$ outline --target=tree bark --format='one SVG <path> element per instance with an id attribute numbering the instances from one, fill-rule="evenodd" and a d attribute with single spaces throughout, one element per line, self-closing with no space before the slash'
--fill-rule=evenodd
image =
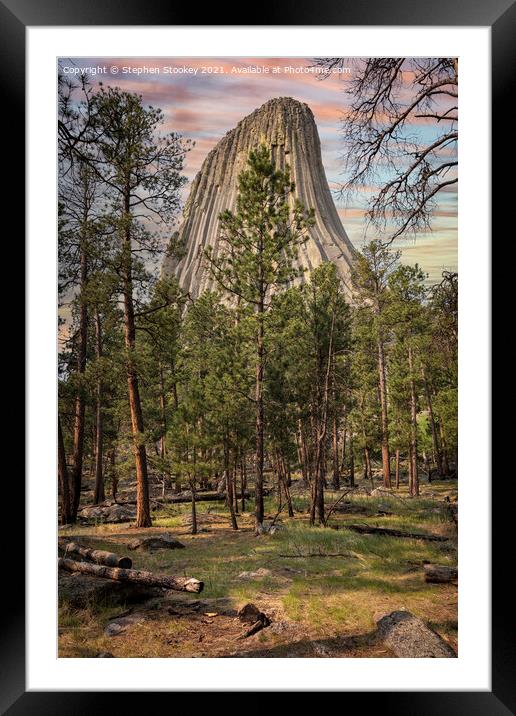
<path id="1" fill-rule="evenodd" d="M 244 512 L 246 507 L 245 500 L 245 494 L 247 487 L 246 461 L 245 454 L 242 454 L 241 459 L 240 467 L 241 477 L 241 511 Z"/>
<path id="2" fill-rule="evenodd" d="M 353 438 L 353 434 L 350 430 L 349 451 L 349 455 L 350 477 L 350 487 L 354 488 L 355 484 L 355 472 L 354 453 Z"/>
<path id="3" fill-rule="evenodd" d="M 111 491 L 112 497 L 115 502 L 117 501 L 117 496 L 118 480 L 116 472 L 116 448 L 113 447 L 110 452 L 110 462 L 111 484 Z"/>
<path id="4" fill-rule="evenodd" d="M 458 577 L 458 573 L 457 569 L 452 568 L 445 566 L 430 564 L 424 564 L 424 571 L 425 581 L 429 583 L 446 583 L 455 582 Z"/>
<path id="5" fill-rule="evenodd" d="M 369 446 L 364 446 L 364 453 L 365 471 L 364 478 L 369 480 L 373 489 L 374 487 L 374 482 L 372 473 L 372 469 L 370 457 L 370 450 Z"/>
<path id="6" fill-rule="evenodd" d="M 332 466 L 333 470 L 333 481 L 332 479 L 333 486 L 336 490 L 340 489 L 340 469 L 339 460 L 338 437 L 338 417 L 336 411 L 334 409 L 332 428 L 332 458 L 333 462 Z"/>
<path id="7" fill-rule="evenodd" d="M 95 475 L 94 504 L 99 504 L 105 500 L 104 476 L 103 471 L 103 387 L 99 369 L 99 375 L 96 386 L 96 422 L 95 445 Z M 103 354 L 102 346 L 102 331 L 101 318 L 98 309 L 95 312 L 95 331 L 96 357 L 99 361 Z"/>
<path id="8" fill-rule="evenodd" d="M 231 525 L 233 530 L 238 530 L 238 525 L 235 512 L 235 499 L 233 493 L 233 480 L 231 475 L 228 438 L 226 438 L 224 442 L 224 469 L 227 501 L 230 514 Z M 263 515 L 262 517 L 262 523 L 263 521 Z"/>
<path id="9" fill-rule="evenodd" d="M 411 416 L 410 425 L 410 450 L 411 472 L 412 477 L 410 493 L 413 496 L 419 496 L 419 483 L 417 463 L 417 400 L 414 371 L 414 366 L 413 349 L 409 345 L 408 352 L 408 363 L 410 379 L 410 412 Z"/>
<path id="10" fill-rule="evenodd" d="M 278 458 L 279 467 L 280 473 L 280 491 L 282 486 L 287 504 L 288 514 L 290 518 L 294 518 L 294 513 L 292 501 L 288 482 L 288 478 L 286 464 L 283 454 L 280 451 Z"/>
<path id="11" fill-rule="evenodd" d="M 255 533 L 260 534 L 263 525 L 264 513 L 263 493 L 264 473 L 264 412 L 263 391 L 264 369 L 264 301 L 263 278 L 261 275 L 261 260 L 260 263 L 260 298 L 258 308 L 258 326 L 256 350 L 256 381 L 255 390 L 256 412 L 256 465 L 255 488 Z"/>
<path id="12" fill-rule="evenodd" d="M 390 488 L 391 484 L 390 467 L 389 441 L 388 418 L 388 410 L 386 380 L 385 357 L 383 339 L 380 337 L 378 341 L 378 364 L 379 386 L 381 409 L 382 450 L 382 462 L 384 481 L 384 486 Z"/>
<path id="13" fill-rule="evenodd" d="M 400 483 L 400 452 L 399 448 L 396 449 L 395 458 L 395 473 L 396 489 L 399 489 Z"/>
<path id="14" fill-rule="evenodd" d="M 133 296 L 131 238 L 130 224 L 131 220 L 130 203 L 130 190 L 127 188 L 125 195 L 125 220 L 126 224 L 124 240 L 124 278 L 123 287 L 124 309 L 124 325 L 126 356 L 126 366 L 132 429 L 133 441 L 133 449 L 135 461 L 137 486 L 137 506 L 136 527 L 148 527 L 152 525 L 150 509 L 147 458 L 144 436 L 144 425 L 137 372 L 134 363 L 134 353 L 136 345 L 136 334 Z"/>
<path id="15" fill-rule="evenodd" d="M 61 525 L 69 524 L 71 521 L 71 505 L 70 498 L 69 479 L 62 430 L 59 415 L 58 418 L 58 475 L 61 498 Z"/>
<path id="16" fill-rule="evenodd" d="M 155 587 L 160 587 L 171 590 L 191 592 L 198 593 L 202 591 L 204 586 L 203 582 L 194 578 L 187 577 L 165 576 L 157 576 L 150 572 L 137 570 L 108 567 L 94 564 L 87 562 L 80 562 L 62 558 L 58 558 L 58 567 L 71 572 L 78 572 L 104 578 L 112 579 L 118 581 L 130 582 Z"/>
<path id="17" fill-rule="evenodd" d="M 71 521 L 75 524 L 80 501 L 83 462 L 85 415 L 85 402 L 83 385 L 79 383 L 75 401 L 74 433 L 73 442 L 73 469 L 71 485 L 71 500 L 72 504 Z M 81 379 L 86 368 L 88 329 L 88 312 L 85 292 L 88 276 L 88 258 L 86 244 L 85 228 L 83 228 L 80 243 L 80 264 L 79 297 L 80 302 L 77 356 L 77 372 Z M 84 225 L 87 221 L 87 212 L 85 212 Z"/>
<path id="18" fill-rule="evenodd" d="M 343 525 L 345 529 L 349 529 L 358 533 L 365 534 L 375 534 L 403 538 L 419 539 L 429 541 L 443 542 L 448 541 L 448 538 L 440 535 L 426 534 L 423 533 L 407 532 L 401 530 L 363 525 L 347 524 Z"/>
<path id="19" fill-rule="evenodd" d="M 299 437 L 300 459 L 301 464 L 302 476 L 304 486 L 308 487 L 310 483 L 309 469 L 308 464 L 308 454 L 304 432 L 302 427 L 302 423 L 301 419 L 298 419 L 298 433 Z"/>
<path id="20" fill-rule="evenodd" d="M 128 557 L 122 557 L 109 551 L 90 549 L 73 542 L 65 544 L 65 555 L 74 554 L 78 555 L 91 562 L 112 567 L 117 567 L 125 569 L 131 569 L 132 565 L 132 559 Z"/>
<path id="21" fill-rule="evenodd" d="M 426 376 L 425 368 L 422 366 L 421 371 L 427 406 L 431 431 L 434 459 L 440 477 L 443 477 L 443 469 L 437 430 L 433 408 L 430 389 Z"/>
<path id="22" fill-rule="evenodd" d="M 197 520 L 196 505 L 196 496 L 195 483 L 195 479 L 190 479 L 191 501 L 191 513 L 192 523 L 191 534 L 197 534 L 198 530 Z"/>

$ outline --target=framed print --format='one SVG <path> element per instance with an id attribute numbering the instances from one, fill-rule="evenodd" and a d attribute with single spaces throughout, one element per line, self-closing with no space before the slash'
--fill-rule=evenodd
<path id="1" fill-rule="evenodd" d="M 26 111 L 26 202 L 28 341 L 25 612 L 19 548 L 8 552 L 9 624 L 3 633 L 2 709 L 8 713 L 86 713 L 126 691 L 139 703 L 159 691 L 343 691 L 405 713 L 512 713 L 514 642 L 506 623 L 505 588 L 490 590 L 507 571 L 506 556 L 490 526 L 507 520 L 509 488 L 491 485 L 490 405 L 491 217 L 506 213 L 508 187 L 499 181 L 490 194 L 490 172 L 508 153 L 496 131 L 491 139 L 490 94 L 499 112 L 508 90 L 514 8 L 508 1 L 481 8 L 472 3 L 385 7 L 373 2 L 345 8 L 332 3 L 271 9 L 263 26 L 222 22 L 209 7 L 201 25 L 192 25 L 186 10 L 112 3 L 79 6 L 13 1 L 1 4 L 6 64 L 2 70 L 9 105 Z"/>

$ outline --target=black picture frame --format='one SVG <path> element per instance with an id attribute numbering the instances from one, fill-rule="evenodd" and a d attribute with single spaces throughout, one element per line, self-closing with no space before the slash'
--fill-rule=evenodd
<path id="1" fill-rule="evenodd" d="M 23 193 L 20 189 L 24 184 L 24 129 L 22 119 L 25 109 L 25 31 L 27 26 L 94 25 L 199 25 L 193 21 L 201 12 L 204 25 L 246 25 L 245 19 L 240 20 L 242 5 L 233 11 L 227 2 L 222 13 L 219 5 L 203 5 L 202 9 L 158 0 L 67 0 L 0 0 L 0 85 L 3 96 L 3 118 L 13 156 L 9 163 L 9 208 L 18 218 L 16 232 L 21 235 L 25 210 Z M 505 116 L 515 66 L 516 8 L 513 0 L 435 0 L 431 2 L 422 0 L 319 0 L 315 3 L 304 0 L 288 0 L 260 8 L 260 25 L 426 26 L 490 26 L 492 39 L 492 84 L 493 118 Z M 411 714 L 415 716 L 458 714 L 500 716 L 516 712 L 513 588 L 509 587 L 510 564 L 506 564 L 506 544 L 500 529 L 493 530 L 492 660 L 492 692 L 354 692 L 342 694 L 343 708 L 353 708 L 350 699 L 362 708 L 378 709 L 382 714 Z M 1 591 L 4 598 L 0 659 L 0 711 L 10 716 L 58 714 L 90 714 L 114 708 L 153 712 L 156 694 L 130 692 L 127 707 L 122 693 L 68 692 L 25 692 L 25 620 L 24 569 L 20 559 L 23 547 L 17 537 L 17 549 L 2 555 L 2 572 L 10 575 L 9 588 Z M 492 130 L 492 197 L 493 235 L 500 232 L 499 225 L 511 204 L 512 185 L 502 179 L 510 150 L 505 133 Z M 512 479 L 493 487 L 493 524 L 510 524 L 514 505 L 514 483 Z M 5 504 L 23 505 L 20 479 L 9 481 Z M 168 708 L 176 708 L 177 701 L 170 701 L 170 695 L 160 694 L 168 700 Z M 493 301 L 493 317 L 501 305 Z M 20 235 L 17 246 L 24 246 Z M 494 459 L 493 474 L 498 465 Z"/>

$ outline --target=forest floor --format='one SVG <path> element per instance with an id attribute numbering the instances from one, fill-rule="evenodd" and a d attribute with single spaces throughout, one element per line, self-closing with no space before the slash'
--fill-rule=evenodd
<path id="1" fill-rule="evenodd" d="M 59 657 L 95 657 L 103 653 L 117 657 L 393 657 L 393 653 L 375 638 L 375 620 L 384 613 L 403 609 L 412 612 L 439 634 L 457 651 L 457 586 L 453 584 L 429 584 L 424 581 L 423 566 L 426 562 L 457 567 L 457 528 L 450 516 L 449 504 L 457 501 L 457 484 L 454 479 L 421 485 L 421 497 L 409 500 L 405 485 L 391 495 L 347 494 L 340 504 L 346 511 L 332 513 L 329 524 L 340 529 L 312 527 L 308 526 L 308 497 L 296 481 L 292 488 L 296 516 L 290 520 L 282 513 L 276 523 L 282 525 L 275 534 L 253 535 L 253 514 L 245 511 L 238 516 L 239 531 L 232 530 L 223 502 L 198 502 L 199 534 L 190 535 L 190 504 L 164 505 L 153 513 L 153 528 L 137 529 L 129 523 L 73 526 L 60 531 L 60 536 L 83 544 L 132 556 L 134 569 L 144 569 L 159 574 L 187 575 L 205 581 L 202 594 L 167 592 L 139 604 L 119 605 L 91 603 L 77 609 L 61 598 L 59 610 Z M 156 533 L 172 535 L 185 545 L 185 549 L 128 552 L 126 546 L 131 539 Z M 237 617 L 238 608 L 250 601 L 269 617 L 272 624 L 251 637 L 242 638 L 247 628 Z M 345 528 L 346 524 L 360 524 L 447 537 L 446 542 L 358 533 Z M 277 513 L 275 501 L 267 497 L 265 509 L 270 520 Z M 327 507 L 339 498 L 339 493 L 326 492 Z M 120 628 L 109 629 L 119 619 Z"/>

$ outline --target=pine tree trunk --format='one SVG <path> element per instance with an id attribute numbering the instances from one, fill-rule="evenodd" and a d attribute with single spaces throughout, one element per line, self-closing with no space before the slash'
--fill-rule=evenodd
<path id="1" fill-rule="evenodd" d="M 59 415 L 58 418 L 58 475 L 61 498 L 61 525 L 69 524 L 71 521 L 71 512 L 70 491 L 69 480 L 62 430 Z"/>
<path id="2" fill-rule="evenodd" d="M 71 484 L 71 522 L 76 522 L 80 499 L 82 478 L 84 443 L 85 413 L 85 403 L 83 386 L 79 384 L 75 402 L 74 432 L 73 441 L 73 468 Z M 83 377 L 86 367 L 88 328 L 88 313 L 85 293 L 88 275 L 88 259 L 85 244 L 86 238 L 82 236 L 80 246 L 80 275 L 79 292 L 80 304 L 77 358 L 77 372 L 79 376 Z"/>
<path id="3" fill-rule="evenodd" d="M 95 475 L 94 504 L 99 504 L 105 500 L 104 476 L 103 471 L 103 403 L 103 387 L 101 377 L 98 377 L 96 387 L 96 423 L 95 446 Z M 96 350 L 96 356 L 98 360 L 102 357 L 102 328 L 100 315 L 98 309 L 95 311 L 95 328 Z"/>
<path id="4" fill-rule="evenodd" d="M 110 466 L 111 484 L 111 489 L 112 499 L 116 502 L 117 495 L 118 481 L 116 473 L 116 448 L 114 447 L 110 450 L 109 457 Z"/>
<path id="5" fill-rule="evenodd" d="M 444 477 L 450 474 L 450 469 L 449 465 L 447 448 L 446 443 L 443 425 L 441 420 L 439 426 L 440 435 L 442 450 L 442 472 Z"/>
<path id="6" fill-rule="evenodd" d="M 278 451 L 277 454 L 278 476 L 278 485 L 280 495 L 282 488 L 286 500 L 289 517 L 294 517 L 294 513 L 288 480 L 288 473 L 286 461 L 282 451 Z"/>
<path id="7" fill-rule="evenodd" d="M 413 470 L 412 451 L 411 446 L 409 441 L 407 453 L 408 479 L 409 495 L 412 495 L 414 479 L 413 474 Z"/>
<path id="8" fill-rule="evenodd" d="M 284 459 L 285 472 L 286 476 L 286 481 L 287 487 L 289 487 L 290 488 L 292 484 L 292 480 L 291 467 L 290 461 L 287 461 Z"/>
<path id="9" fill-rule="evenodd" d="M 434 459 L 440 477 L 443 477 L 442 468 L 442 460 L 440 452 L 440 448 L 438 438 L 437 429 L 434 416 L 430 390 L 426 376 L 424 365 L 421 369 L 423 383 L 427 405 L 429 419 L 431 431 Z"/>
<path id="10" fill-rule="evenodd" d="M 353 439 L 353 435 L 350 431 L 349 450 L 349 455 L 350 477 L 350 487 L 353 488 L 355 487 L 355 469 L 354 454 Z"/>
<path id="11" fill-rule="evenodd" d="M 136 344 L 136 335 L 133 296 L 131 240 L 130 228 L 128 226 L 125 231 L 124 252 L 124 282 L 123 287 L 124 309 L 124 325 L 126 356 L 126 366 L 133 441 L 133 449 L 136 469 L 137 491 L 137 504 L 136 527 L 148 527 L 152 525 L 150 509 L 147 458 L 144 436 L 144 423 L 139 388 L 139 383 L 133 356 Z M 125 221 L 130 223 L 130 196 L 128 191 L 125 197 Z"/>
<path id="12" fill-rule="evenodd" d="M 196 498 L 195 479 L 190 479 L 191 501 L 191 519 L 192 521 L 191 534 L 197 534 L 198 532 L 197 518 L 196 507 Z"/>
<path id="13" fill-rule="evenodd" d="M 399 448 L 397 448 L 395 454 L 395 471 L 396 489 L 399 489 L 400 483 L 400 452 Z"/>
<path id="14" fill-rule="evenodd" d="M 246 505 L 245 500 L 245 494 L 247 487 L 246 461 L 245 454 L 244 453 L 241 458 L 240 473 L 241 471 L 241 509 L 242 513 L 245 512 Z"/>
<path id="15" fill-rule="evenodd" d="M 165 393 L 164 388 L 163 367 L 161 362 L 159 366 L 160 388 L 160 408 L 161 426 L 160 449 L 160 458 L 163 462 L 166 456 L 166 433 L 167 427 L 166 416 Z"/>
<path id="16" fill-rule="evenodd" d="M 232 489 L 235 515 L 238 516 L 239 512 L 238 501 L 237 474 L 238 462 L 238 451 L 239 450 L 235 449 L 233 466 L 232 471 Z"/>
<path id="17" fill-rule="evenodd" d="M 305 438 L 304 432 L 302 428 L 302 423 L 300 418 L 298 421 L 298 428 L 300 448 L 301 458 L 300 458 L 302 473 L 302 477 L 304 486 L 308 487 L 310 483 L 308 461 L 308 453 Z"/>
<path id="18" fill-rule="evenodd" d="M 332 481 L 334 489 L 339 490 L 340 488 L 340 469 L 339 460 L 338 437 L 338 419 L 336 411 L 334 409 L 332 431 L 332 458 L 333 462 L 332 466 L 333 470 L 333 479 Z"/>
<path id="19" fill-rule="evenodd" d="M 235 505 L 233 493 L 233 480 L 231 475 L 230 464 L 228 438 L 226 437 L 224 441 L 224 467 L 226 491 L 226 497 L 228 506 L 230 513 L 231 525 L 233 530 L 238 530 L 238 526 L 235 513 Z M 262 521 L 263 523 L 263 516 Z"/>
<path id="20" fill-rule="evenodd" d="M 372 473 L 372 469 L 370 457 L 370 449 L 367 445 L 364 449 L 365 469 L 365 473 L 364 477 L 369 480 L 373 489 L 374 489 L 374 482 Z"/>
<path id="21" fill-rule="evenodd" d="M 417 464 L 417 401 L 414 372 L 414 368 L 413 351 L 411 346 L 408 347 L 408 363 L 410 379 L 410 413 L 411 417 L 410 424 L 410 451 L 411 473 L 412 477 L 410 494 L 413 496 L 419 496 L 419 482 Z"/>
<path id="22" fill-rule="evenodd" d="M 391 484 L 390 467 L 389 441 L 388 420 L 388 413 L 387 394 L 386 381 L 385 358 L 384 347 L 382 337 L 378 342 L 378 362 L 379 386 L 381 409 L 382 450 L 382 461 L 384 481 L 384 486 L 390 488 Z"/>
<path id="23" fill-rule="evenodd" d="M 344 423 L 342 439 L 342 448 L 340 462 L 340 471 L 343 475 L 346 467 L 346 453 L 347 431 L 347 420 L 345 416 Z"/>
<path id="24" fill-rule="evenodd" d="M 263 391 L 264 367 L 264 300 L 262 296 L 258 310 L 257 362 L 256 367 L 256 383 L 255 390 L 256 412 L 256 466 L 255 489 L 255 532 L 259 534 L 263 525 L 264 513 L 263 493 L 264 475 L 264 414 Z"/>

